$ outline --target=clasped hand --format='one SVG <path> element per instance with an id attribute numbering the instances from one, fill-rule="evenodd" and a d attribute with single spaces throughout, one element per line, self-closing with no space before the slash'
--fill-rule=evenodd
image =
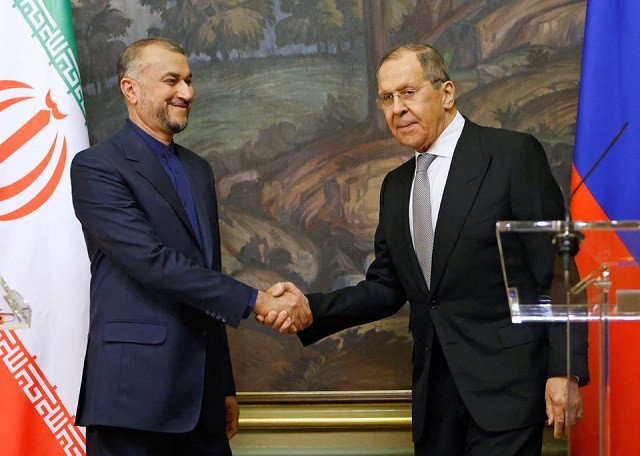
<path id="1" fill-rule="evenodd" d="M 293 334 L 300 330 L 304 329 L 312 323 L 313 317 L 306 297 L 292 282 L 281 282 L 274 285 L 265 292 L 259 291 L 258 296 L 254 308 L 254 312 L 256 315 L 256 320 L 266 326 L 283 333 Z"/>

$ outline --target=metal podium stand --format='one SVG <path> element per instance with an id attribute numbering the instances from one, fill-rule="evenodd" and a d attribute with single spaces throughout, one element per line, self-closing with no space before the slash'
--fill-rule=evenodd
<path id="1" fill-rule="evenodd" d="M 609 376 L 608 321 L 640 320 L 640 221 L 575 222 L 557 221 L 503 221 L 495 224 L 503 269 L 504 280 L 513 323 L 538 322 L 567 322 L 567 341 L 570 341 L 570 322 L 598 322 L 599 361 L 598 366 L 599 388 L 599 455 L 610 455 L 610 437 L 605 418 L 608 412 Z M 525 251 L 532 246 L 548 245 L 551 250 L 556 239 L 564 234 L 572 234 L 582 239 L 576 260 L 588 273 L 582 272 L 582 279 L 570 280 L 570 270 L 564 267 L 559 260 L 555 260 L 553 282 L 561 282 L 560 292 L 536 293 L 522 289 L 518 275 L 522 273 L 522 255 L 518 256 L 514 253 Z M 570 350 L 567 346 L 567 358 L 569 363 Z"/>

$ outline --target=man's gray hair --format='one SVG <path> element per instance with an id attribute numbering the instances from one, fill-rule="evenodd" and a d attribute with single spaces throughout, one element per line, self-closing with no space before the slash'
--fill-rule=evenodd
<path id="1" fill-rule="evenodd" d="M 184 49 L 176 43 L 168 39 L 160 37 L 150 37 L 135 41 L 126 48 L 120 56 L 117 62 L 117 73 L 118 81 L 121 81 L 125 77 L 131 76 L 131 72 L 136 70 L 133 68 L 140 57 L 143 50 L 147 47 L 153 45 L 157 45 L 162 47 L 169 51 L 178 53 L 185 55 Z"/>
<path id="2" fill-rule="evenodd" d="M 406 43 L 398 46 L 390 50 L 380 61 L 377 67 L 376 76 L 378 75 L 380 68 L 385 62 L 397 59 L 404 53 L 412 53 L 416 55 L 422 68 L 425 79 L 433 83 L 445 82 L 450 80 L 448 67 L 442 55 L 433 47 L 427 44 L 417 43 Z"/>

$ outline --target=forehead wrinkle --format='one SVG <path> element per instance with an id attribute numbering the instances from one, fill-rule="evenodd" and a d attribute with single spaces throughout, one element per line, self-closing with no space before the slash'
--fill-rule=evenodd
<path id="1" fill-rule="evenodd" d="M 385 82 L 385 85 L 402 84 L 401 88 L 395 90 L 401 90 L 407 87 L 412 86 L 418 87 L 425 82 L 429 82 L 424 76 L 418 60 L 414 61 L 403 57 L 398 58 L 384 63 L 379 70 L 377 79 L 379 92 L 381 89 L 381 82 Z"/>

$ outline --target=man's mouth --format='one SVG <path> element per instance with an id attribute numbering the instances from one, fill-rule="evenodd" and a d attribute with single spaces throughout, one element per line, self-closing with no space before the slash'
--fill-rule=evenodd
<path id="1" fill-rule="evenodd" d="M 180 108 L 183 108 L 188 109 L 189 107 L 189 103 L 185 102 L 175 101 L 174 102 L 170 102 L 169 105 Z"/>
<path id="2" fill-rule="evenodd" d="M 396 127 L 399 130 L 403 129 L 407 129 L 417 124 L 414 122 L 408 122 L 410 123 L 397 124 Z"/>

